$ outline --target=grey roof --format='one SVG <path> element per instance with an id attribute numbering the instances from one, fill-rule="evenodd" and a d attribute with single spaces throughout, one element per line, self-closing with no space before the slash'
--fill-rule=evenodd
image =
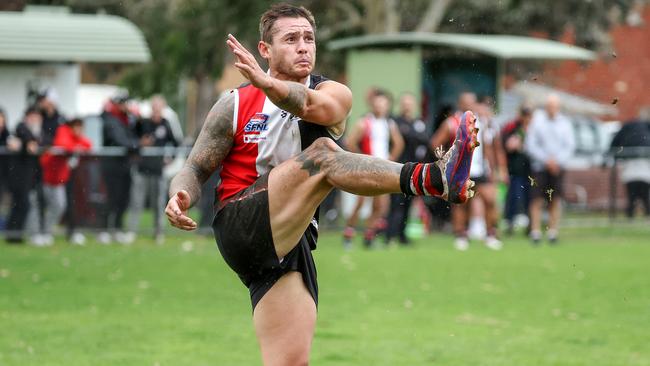
<path id="1" fill-rule="evenodd" d="M 527 104 L 533 107 L 543 107 L 546 103 L 547 99 L 550 94 L 555 94 L 560 98 L 562 107 L 565 111 L 573 114 L 577 114 L 593 116 L 614 116 L 618 114 L 618 109 L 611 104 L 602 103 L 585 97 L 569 93 L 541 84 L 524 81 L 519 81 L 513 86 L 512 91 L 520 96 L 525 100 Z"/>
<path id="2" fill-rule="evenodd" d="M 149 49 L 141 32 L 132 22 L 120 17 L 102 14 L 96 15 L 75 14 L 46 7 L 29 7 L 25 12 L 0 12 L 0 60 L 29 61 L 96 62 L 125 63 L 135 63 L 148 62 L 150 58 Z"/>
<path id="3" fill-rule="evenodd" d="M 333 50 L 379 46 L 410 46 L 414 45 L 431 46 L 444 46 L 469 50 L 505 59 L 552 59 L 563 60 L 567 59 L 582 60 L 592 60 L 596 58 L 596 53 L 582 48 L 554 41 L 528 37 L 505 35 L 450 34 L 440 33 L 413 33 L 406 32 L 390 34 L 376 34 L 342 39 L 331 41 L 328 45 L 329 49 Z"/>

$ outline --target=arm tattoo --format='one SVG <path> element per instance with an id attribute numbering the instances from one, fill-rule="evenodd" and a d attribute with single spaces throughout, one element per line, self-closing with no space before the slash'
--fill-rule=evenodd
<path id="1" fill-rule="evenodd" d="M 181 171 L 175 176 L 170 185 L 169 194 L 173 195 L 180 190 L 186 190 L 190 195 L 193 204 L 200 198 L 201 186 L 217 169 L 229 152 L 233 143 L 233 117 L 235 105 L 234 91 L 219 100 L 212 108 L 208 114 L 198 137 Z"/>
<path id="2" fill-rule="evenodd" d="M 275 105 L 284 110 L 292 114 L 300 116 L 303 114 L 305 105 L 306 105 L 308 92 L 306 87 L 300 83 L 287 81 L 285 83 L 288 85 L 289 91 L 286 97 L 278 100 L 272 100 Z"/>

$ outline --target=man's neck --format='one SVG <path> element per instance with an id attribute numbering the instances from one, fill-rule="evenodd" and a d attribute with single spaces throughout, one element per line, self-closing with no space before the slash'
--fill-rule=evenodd
<path id="1" fill-rule="evenodd" d="M 274 78 L 285 81 L 291 81 L 299 83 L 304 84 L 306 83 L 309 76 L 307 76 L 303 78 L 296 77 L 285 74 L 275 70 L 270 70 L 269 74 Z"/>
<path id="2" fill-rule="evenodd" d="M 415 120 L 415 118 L 412 114 L 408 113 L 406 114 L 402 114 L 402 118 L 407 121 L 411 121 Z"/>

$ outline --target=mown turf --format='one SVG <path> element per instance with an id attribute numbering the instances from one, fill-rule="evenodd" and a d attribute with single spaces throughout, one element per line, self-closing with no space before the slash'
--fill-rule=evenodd
<path id="1" fill-rule="evenodd" d="M 414 247 L 366 251 L 356 248 L 349 252 L 341 250 L 338 234 L 324 234 L 316 252 L 321 290 L 318 326 L 312 352 L 313 365 L 650 365 L 650 228 L 630 225 L 618 228 L 565 229 L 560 246 L 531 248 L 523 238 L 507 240 L 505 250 L 493 253 L 475 243 L 465 254 L 452 250 L 449 236 L 437 235 L 417 241 Z M 89 245 L 75 248 L 62 243 L 48 249 L 0 244 L 0 365 L 260 365 L 247 291 L 226 267 L 210 239 L 191 235 L 171 238 L 162 247 L 145 238 L 130 247 Z"/>

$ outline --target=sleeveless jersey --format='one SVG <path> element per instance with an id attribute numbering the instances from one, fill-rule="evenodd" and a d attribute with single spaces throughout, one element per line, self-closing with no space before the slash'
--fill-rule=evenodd
<path id="1" fill-rule="evenodd" d="M 362 153 L 384 159 L 388 159 L 390 155 L 390 124 L 394 123 L 391 119 L 383 118 L 377 118 L 371 114 L 369 114 L 360 122 L 364 124 L 364 131 L 359 143 L 359 147 Z"/>
<path id="2" fill-rule="evenodd" d="M 490 169 L 487 158 L 484 154 L 483 145 L 488 132 L 479 118 L 476 119 L 476 128 L 480 128 L 477 137 L 477 141 L 479 142 L 479 146 L 474 149 L 472 162 L 470 168 L 470 178 L 476 178 L 489 177 L 490 173 Z M 456 131 L 460 124 L 462 116 L 460 112 L 456 112 L 451 119 L 452 123 L 450 127 L 452 128 L 452 138 L 450 142 L 450 146 L 454 142 Z"/>
<path id="3" fill-rule="evenodd" d="M 257 178 L 283 162 L 295 156 L 300 152 L 308 147 L 319 137 L 328 137 L 336 139 L 340 137 L 331 133 L 327 127 L 305 121 L 274 105 L 261 89 L 256 88 L 249 83 L 232 91 L 235 95 L 235 104 L 233 120 L 233 145 L 229 153 L 222 162 L 222 169 L 220 175 L 221 181 L 217 188 L 217 197 L 222 201 L 230 197 L 254 183 Z M 305 85 L 311 89 L 327 79 L 319 75 L 310 75 L 307 79 Z"/>

